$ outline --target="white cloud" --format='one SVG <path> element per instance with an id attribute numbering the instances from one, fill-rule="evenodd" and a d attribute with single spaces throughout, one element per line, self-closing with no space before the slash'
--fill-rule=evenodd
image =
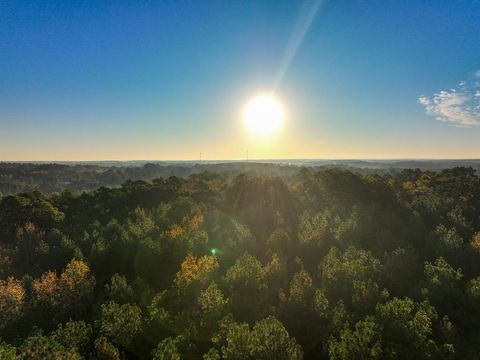
<path id="1" fill-rule="evenodd" d="M 431 96 L 425 96 L 423 95 L 418 98 L 418 103 L 424 106 L 426 114 L 433 116 L 438 120 L 450 123 L 459 127 L 469 127 L 480 126 L 480 84 L 476 81 L 461 81 L 456 88 L 448 90 L 443 90 Z M 480 69 L 475 74 L 476 77 L 480 77 Z"/>

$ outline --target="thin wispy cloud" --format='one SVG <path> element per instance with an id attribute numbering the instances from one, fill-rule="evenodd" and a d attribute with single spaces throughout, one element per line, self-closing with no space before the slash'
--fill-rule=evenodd
<path id="1" fill-rule="evenodd" d="M 423 95 L 418 98 L 418 103 L 424 106 L 426 114 L 433 116 L 440 121 L 446 122 L 458 127 L 471 127 L 480 126 L 480 71 L 479 69 L 469 81 L 461 81 L 456 87 L 449 90 L 443 90 L 431 96 L 427 96 Z"/>

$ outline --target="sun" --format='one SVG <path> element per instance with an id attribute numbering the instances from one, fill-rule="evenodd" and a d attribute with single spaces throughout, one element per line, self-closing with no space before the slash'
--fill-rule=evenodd
<path id="1" fill-rule="evenodd" d="M 281 103 L 271 95 L 258 95 L 250 100 L 246 105 L 244 111 L 244 120 L 246 125 L 253 135 L 268 136 L 273 134 L 279 130 L 283 122 L 285 114 L 284 109 Z"/>

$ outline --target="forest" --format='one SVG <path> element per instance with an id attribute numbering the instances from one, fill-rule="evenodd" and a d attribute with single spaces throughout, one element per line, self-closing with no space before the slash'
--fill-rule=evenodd
<path id="1" fill-rule="evenodd" d="M 339 168 L 317 169 L 303 167 L 285 178 L 272 174 L 234 174 L 202 172 L 183 177 L 165 176 L 147 181 L 124 179 L 120 187 L 99 186 L 91 191 L 14 191 L 13 187 L 0 198 L 0 359 L 200 359 L 209 360 L 266 359 L 478 359 L 480 355 L 480 178 L 472 167 L 457 167 L 436 171 L 408 169 L 380 174 L 362 174 Z"/>
<path id="2" fill-rule="evenodd" d="M 349 170 L 363 175 L 372 174 L 384 175 L 390 173 L 395 173 L 407 168 L 435 171 L 439 171 L 454 167 L 469 167 L 480 173 L 480 160 L 459 160 L 304 160 L 225 161 L 158 161 L 154 162 L 140 161 L 102 161 L 80 162 L 58 162 L 16 163 L 0 162 L 0 196 L 24 192 L 39 191 L 47 195 L 68 190 L 74 192 L 92 191 L 100 187 L 119 187 L 128 180 L 134 181 L 139 180 L 152 181 L 158 178 L 167 178 L 173 176 L 184 178 L 205 172 L 230 177 L 236 176 L 241 174 L 259 177 L 280 177 L 289 181 L 296 176 L 300 167 L 307 167 L 314 171 L 326 170 L 330 168 Z"/>

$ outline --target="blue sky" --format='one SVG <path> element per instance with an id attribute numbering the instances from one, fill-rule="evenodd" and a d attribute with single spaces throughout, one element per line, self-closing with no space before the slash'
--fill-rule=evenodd
<path id="1" fill-rule="evenodd" d="M 252 158 L 480 158 L 480 1 L 323 1 L 276 88 L 276 95 L 286 109 L 285 129 L 273 139 L 252 139 L 242 126 L 241 115 L 244 104 L 256 94 L 271 91 L 288 56 L 289 41 L 307 21 L 309 11 L 318 1 L 65 1 L 4 1 L 0 5 L 0 160 L 196 159 L 202 151 L 204 159 L 242 159 L 247 148 Z"/>

